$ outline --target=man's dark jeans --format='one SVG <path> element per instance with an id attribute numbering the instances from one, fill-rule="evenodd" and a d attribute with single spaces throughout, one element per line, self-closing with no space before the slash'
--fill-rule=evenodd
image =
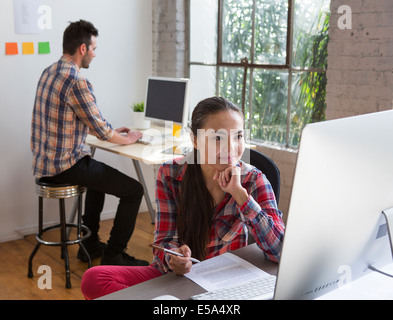
<path id="1" fill-rule="evenodd" d="M 142 186 L 138 181 L 103 163 L 86 156 L 80 160 L 71 168 L 53 177 L 47 178 L 50 181 L 61 183 L 69 183 L 76 184 L 87 187 L 85 203 L 85 211 L 83 217 L 83 224 L 87 226 L 92 232 L 92 239 L 96 238 L 99 228 L 100 217 L 104 204 L 105 194 L 113 195 L 120 198 L 119 203 L 108 243 L 108 247 L 107 251 L 114 255 L 120 253 L 125 249 L 134 229 L 137 215 L 144 191 Z"/>

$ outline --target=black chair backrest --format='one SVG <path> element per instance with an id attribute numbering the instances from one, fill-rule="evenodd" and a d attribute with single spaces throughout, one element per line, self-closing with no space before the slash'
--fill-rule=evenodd
<path id="1" fill-rule="evenodd" d="M 280 189 L 280 172 L 278 168 L 274 162 L 270 158 L 258 151 L 251 149 L 246 149 L 245 154 L 249 151 L 250 156 L 249 163 L 254 166 L 265 174 L 271 185 L 275 194 L 277 204 L 279 203 Z M 248 162 L 247 161 L 244 156 L 244 161 Z"/>

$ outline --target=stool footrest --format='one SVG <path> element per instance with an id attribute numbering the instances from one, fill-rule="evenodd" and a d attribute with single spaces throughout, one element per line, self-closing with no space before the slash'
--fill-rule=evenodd
<path id="1" fill-rule="evenodd" d="M 58 242 L 46 241 L 42 239 L 42 234 L 37 234 L 36 236 L 36 240 L 40 243 L 49 246 L 56 246 L 73 245 L 79 243 L 84 240 L 88 238 L 91 234 L 91 232 L 89 228 L 83 225 L 80 225 L 81 229 L 85 231 L 86 233 L 84 236 L 79 239 L 63 241 Z M 61 224 L 57 224 L 44 228 L 41 233 L 52 230 L 59 229 L 61 228 Z M 78 225 L 69 223 L 66 223 L 66 227 L 69 227 L 78 228 Z"/>

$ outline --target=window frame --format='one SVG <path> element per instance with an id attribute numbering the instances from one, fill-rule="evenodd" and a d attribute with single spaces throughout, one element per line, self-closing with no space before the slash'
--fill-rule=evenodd
<path id="1" fill-rule="evenodd" d="M 321 73 L 327 71 L 327 69 L 321 68 L 317 68 L 299 67 L 293 66 L 293 46 L 295 7 L 295 0 L 287 0 L 288 4 L 287 31 L 286 54 L 286 60 L 285 64 L 262 64 L 254 63 L 255 51 L 255 38 L 256 4 L 258 0 L 253 0 L 252 28 L 251 51 L 250 61 L 246 57 L 239 62 L 226 62 L 222 61 L 223 53 L 222 38 L 223 40 L 223 12 L 224 0 L 217 0 L 218 4 L 217 35 L 217 44 L 216 63 L 208 63 L 191 61 L 190 50 L 188 50 L 188 75 L 192 66 L 216 67 L 216 86 L 215 91 L 218 96 L 220 89 L 220 68 L 224 67 L 237 68 L 244 68 L 242 96 L 242 109 L 244 113 L 246 100 L 248 100 L 249 110 L 250 115 L 252 114 L 253 85 L 253 71 L 258 69 L 265 70 L 276 70 L 288 72 L 287 112 L 286 121 L 286 132 L 285 145 L 279 144 L 288 149 L 299 149 L 290 144 L 291 120 L 292 94 L 292 78 L 295 73 L 308 72 L 310 73 L 315 72 Z M 189 45 L 191 42 L 190 32 L 191 26 L 191 0 L 188 0 L 188 37 Z M 251 139 L 252 141 L 261 143 L 278 144 L 274 142 L 256 139 Z M 250 117 L 245 124 L 246 129 L 251 129 L 252 122 Z M 246 85 L 247 81 L 249 85 L 249 96 L 246 98 Z"/>

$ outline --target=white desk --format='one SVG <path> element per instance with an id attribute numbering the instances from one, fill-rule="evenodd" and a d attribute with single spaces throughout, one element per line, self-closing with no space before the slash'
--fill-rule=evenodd
<path id="1" fill-rule="evenodd" d="M 377 272 L 370 272 L 362 277 L 320 297 L 316 300 L 393 300 L 393 278 L 387 276 Z M 393 263 L 380 269 L 389 274 L 393 274 Z"/>
<path id="2" fill-rule="evenodd" d="M 175 146 L 184 147 L 192 147 L 191 141 L 188 135 L 184 135 L 179 138 L 167 139 L 161 144 L 157 145 L 148 145 L 137 143 L 130 145 L 120 145 L 102 141 L 89 134 L 86 140 L 86 144 L 90 146 L 92 150 L 92 155 L 94 156 L 95 149 L 99 149 L 123 156 L 130 158 L 132 161 L 140 183 L 141 183 L 144 189 L 144 195 L 153 224 L 155 220 L 155 213 L 150 198 L 140 165 L 139 160 L 149 165 L 159 165 L 166 161 L 167 161 L 183 156 L 179 154 L 164 154 L 163 151 Z"/>

